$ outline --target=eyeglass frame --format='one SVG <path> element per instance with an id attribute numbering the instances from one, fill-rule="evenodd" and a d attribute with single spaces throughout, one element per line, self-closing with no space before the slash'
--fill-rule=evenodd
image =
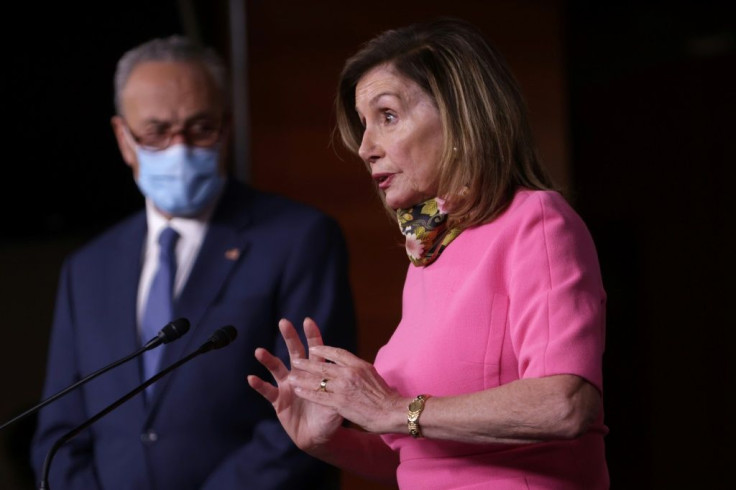
<path id="1" fill-rule="evenodd" d="M 196 144 L 194 140 L 189 132 L 191 127 L 202 119 L 195 118 L 193 121 L 185 122 L 177 131 L 171 131 L 170 127 L 164 135 L 165 145 L 159 147 L 143 143 L 143 138 L 134 132 L 125 118 L 121 116 L 118 116 L 125 131 L 136 145 L 148 151 L 164 151 L 170 147 L 175 137 L 180 134 L 184 137 L 185 142 L 194 146 L 204 148 L 211 148 L 221 141 L 226 125 L 226 119 L 224 116 L 219 118 L 219 123 L 216 130 L 213 133 L 213 140 L 205 144 Z"/>

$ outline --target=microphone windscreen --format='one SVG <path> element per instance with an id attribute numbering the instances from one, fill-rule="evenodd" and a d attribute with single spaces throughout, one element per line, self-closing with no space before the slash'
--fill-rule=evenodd
<path id="1" fill-rule="evenodd" d="M 217 349 L 224 347 L 228 345 L 236 338 L 237 334 L 237 330 L 232 326 L 228 325 L 221 328 L 214 332 L 210 338 L 209 337 L 209 342 L 212 346 L 212 348 Z"/>
<path id="2" fill-rule="evenodd" d="M 168 324 L 162 329 L 163 339 L 163 343 L 165 344 L 175 340 L 179 338 L 186 333 L 187 333 L 190 328 L 190 322 L 185 318 L 180 318 L 173 321 Z"/>

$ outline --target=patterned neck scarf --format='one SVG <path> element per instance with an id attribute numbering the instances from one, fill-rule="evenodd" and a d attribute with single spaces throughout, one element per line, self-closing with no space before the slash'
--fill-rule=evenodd
<path id="1" fill-rule="evenodd" d="M 433 198 L 406 209 L 398 209 L 396 213 L 400 230 L 406 239 L 406 252 L 411 262 L 416 266 L 427 266 L 436 260 L 444 249 L 460 234 L 461 230 L 456 228 L 447 229 L 447 214 L 443 208 L 445 202 L 439 198 Z"/>

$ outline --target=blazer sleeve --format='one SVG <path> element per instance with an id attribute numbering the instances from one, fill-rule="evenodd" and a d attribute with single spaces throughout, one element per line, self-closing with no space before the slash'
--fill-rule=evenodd
<path id="1" fill-rule="evenodd" d="M 67 260 L 62 268 L 59 284 L 47 360 L 46 376 L 43 391 L 43 399 L 50 397 L 80 379 L 75 345 L 75 331 L 73 327 L 73 312 L 71 308 L 71 264 Z M 31 461 L 39 483 L 45 458 L 55 442 L 72 429 L 83 423 L 87 418 L 81 390 L 74 390 L 44 408 L 39 413 L 37 427 L 31 446 Z M 54 490 L 93 490 L 101 488 L 93 466 L 92 442 L 88 431 L 84 431 L 62 446 L 56 453 L 50 466 L 48 481 L 53 483 Z"/>
<path id="2" fill-rule="evenodd" d="M 299 331 L 304 317 L 311 316 L 320 327 L 326 344 L 356 351 L 356 336 L 354 307 L 348 272 L 348 253 L 342 232 L 335 221 L 324 215 L 310 222 L 301 235 L 292 237 L 294 245 L 285 267 L 277 302 L 278 316 L 292 321 Z M 294 445 L 274 416 L 259 423 L 250 442 L 235 452 L 212 473 L 202 488 L 208 490 L 228 488 L 289 489 L 298 490 L 339 488 L 339 474 L 337 469 L 309 456 Z M 288 366 L 288 353 L 282 338 L 274 338 L 273 350 Z"/>
<path id="3" fill-rule="evenodd" d="M 582 220 L 557 193 L 544 192 L 527 201 L 518 223 L 516 237 L 510 253 L 513 276 L 510 286 L 512 300 L 509 314 L 512 341 L 519 363 L 519 376 L 523 378 L 548 376 L 558 374 L 575 374 L 585 379 L 602 391 L 602 360 L 605 338 L 605 313 L 606 295 L 604 290 L 596 251 L 592 238 Z"/>

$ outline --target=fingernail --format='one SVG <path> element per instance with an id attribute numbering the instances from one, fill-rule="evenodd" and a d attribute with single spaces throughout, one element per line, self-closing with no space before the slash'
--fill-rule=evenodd
<path id="1" fill-rule="evenodd" d="M 292 361 L 292 365 L 297 366 L 304 364 L 302 359 L 295 359 Z"/>

